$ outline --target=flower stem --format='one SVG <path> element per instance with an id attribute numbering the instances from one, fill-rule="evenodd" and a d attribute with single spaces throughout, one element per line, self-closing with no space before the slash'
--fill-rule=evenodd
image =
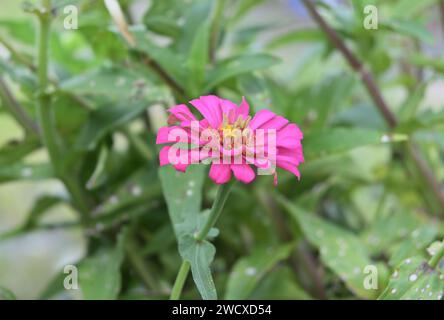
<path id="1" fill-rule="evenodd" d="M 71 195 L 73 203 L 82 215 L 83 220 L 88 220 L 89 211 L 87 198 L 83 189 L 75 177 L 65 170 L 63 163 L 63 154 L 60 141 L 58 139 L 59 135 L 56 129 L 55 117 L 53 108 L 51 102 L 51 98 L 48 92 L 49 79 L 48 74 L 49 47 L 52 13 L 51 0 L 42 0 L 42 9 L 38 14 L 39 20 L 38 55 L 38 68 L 37 66 L 38 82 L 37 117 L 41 132 L 42 140 L 48 151 L 49 157 L 57 175 L 67 188 Z"/>
<path id="2" fill-rule="evenodd" d="M 220 186 L 217 193 L 216 198 L 211 209 L 209 216 L 204 226 L 200 231 L 195 237 L 196 241 L 201 241 L 205 239 L 207 235 L 210 230 L 215 224 L 222 211 L 224 205 L 227 199 L 231 189 L 233 182 L 231 181 L 227 183 Z"/>
<path id="3" fill-rule="evenodd" d="M 441 260 L 444 256 L 444 241 L 443 241 L 440 247 L 436 253 L 435 253 L 429 261 L 428 263 L 430 267 L 435 268 L 436 268 Z"/>
<path id="4" fill-rule="evenodd" d="M 183 260 L 180 268 L 175 281 L 170 297 L 170 300 L 178 300 L 180 297 L 184 284 L 189 272 L 190 268 L 190 264 L 187 260 Z"/>
<path id="5" fill-rule="evenodd" d="M 233 184 L 233 180 L 227 183 L 220 186 L 217 193 L 216 198 L 213 204 L 208 218 L 204 226 L 195 236 L 196 241 L 203 241 L 206 237 L 211 229 L 215 224 L 217 220 L 221 213 L 225 203 L 229 195 L 231 188 Z M 184 284 L 189 272 L 190 268 L 190 263 L 185 260 L 182 263 L 174 284 L 170 297 L 170 300 L 179 300 Z"/>
<path id="6" fill-rule="evenodd" d="M 44 12 L 43 10 L 39 15 L 40 23 L 40 31 L 38 41 L 38 73 L 39 95 L 37 105 L 37 115 L 39 123 L 41 126 L 43 142 L 47 148 L 52 162 L 56 165 L 58 162 L 60 152 L 56 137 L 58 136 L 55 130 L 55 124 L 54 113 L 51 104 L 50 97 L 47 92 L 48 80 L 48 62 L 49 46 L 51 17 L 51 0 L 44 0 L 42 3 Z"/>

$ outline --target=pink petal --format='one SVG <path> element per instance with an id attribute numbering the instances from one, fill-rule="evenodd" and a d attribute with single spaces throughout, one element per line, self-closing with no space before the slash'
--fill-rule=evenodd
<path id="1" fill-rule="evenodd" d="M 187 164 L 179 163 L 172 166 L 178 171 L 182 172 L 186 172 L 187 167 L 188 169 L 189 164 Z"/>
<path id="2" fill-rule="evenodd" d="M 180 141 L 185 143 L 189 143 L 190 133 L 183 128 L 178 126 L 176 126 L 166 127 L 168 126 L 159 128 L 156 139 L 156 144 L 173 143 L 179 142 L 181 139 L 185 140 L 185 136 L 187 141 Z"/>
<path id="3" fill-rule="evenodd" d="M 189 102 L 197 109 L 213 128 L 218 128 L 222 122 L 222 111 L 220 105 L 220 101 L 218 97 L 211 95 L 209 96 L 203 96 L 199 99 L 195 99 Z"/>
<path id="4" fill-rule="evenodd" d="M 194 153 L 188 150 L 183 150 L 185 149 L 180 150 L 176 147 L 172 146 L 165 146 L 160 150 L 159 154 L 159 158 L 160 166 L 164 166 L 170 164 L 172 164 L 174 168 L 178 171 L 185 172 L 187 168 L 191 163 L 196 163 L 199 161 L 192 162 L 192 158 L 197 158 Z M 175 151 L 178 163 L 173 164 L 170 160 L 170 154 Z"/>
<path id="5" fill-rule="evenodd" d="M 286 148 L 296 148 L 301 147 L 301 142 L 300 142 L 303 137 L 303 135 L 299 128 L 298 128 L 296 124 L 291 123 L 286 126 L 277 133 L 277 141 L 276 145 L 278 146 L 282 146 Z"/>
<path id="6" fill-rule="evenodd" d="M 281 116 L 275 116 L 274 118 L 268 121 L 259 127 L 261 129 L 274 129 L 277 131 L 281 130 L 282 128 L 286 126 L 289 122 L 288 120 Z"/>
<path id="7" fill-rule="evenodd" d="M 221 104 L 222 114 L 227 116 L 230 123 L 233 123 L 236 119 L 237 117 L 236 112 L 238 108 L 236 104 L 231 101 L 223 99 L 220 99 Z"/>
<path id="8" fill-rule="evenodd" d="M 245 98 L 244 96 L 241 103 L 239 106 L 236 110 L 236 116 L 237 118 L 240 114 L 245 119 L 248 117 L 249 113 L 249 108 L 250 108 L 248 103 Z"/>
<path id="9" fill-rule="evenodd" d="M 277 163 L 277 167 L 279 167 L 283 169 L 292 173 L 300 179 L 300 173 L 297 167 L 296 166 L 289 163 L 285 161 L 278 161 Z"/>
<path id="10" fill-rule="evenodd" d="M 211 166 L 209 174 L 210 178 L 217 184 L 223 184 L 227 183 L 230 179 L 231 178 L 231 174 L 230 165 L 218 164 L 214 164 L 214 162 Z"/>
<path id="11" fill-rule="evenodd" d="M 251 121 L 249 127 L 254 130 L 260 127 L 267 122 L 274 118 L 276 115 L 272 112 L 268 110 L 264 109 L 265 110 L 261 110 L 257 113 L 256 114 Z"/>
<path id="12" fill-rule="evenodd" d="M 299 165 L 299 164 L 304 162 L 304 158 L 303 156 L 302 149 L 301 147 L 299 148 L 290 149 L 284 148 L 278 148 L 278 153 L 276 159 L 278 161 L 286 161 L 295 165 Z"/>
<path id="13" fill-rule="evenodd" d="M 194 116 L 186 105 L 182 104 L 180 104 L 169 109 L 167 110 L 179 120 L 182 121 L 191 121 L 196 120 L 195 116 Z"/>
<path id="14" fill-rule="evenodd" d="M 159 158 L 160 166 L 162 166 L 166 165 L 170 163 L 168 155 L 169 149 L 171 148 L 170 146 L 166 146 L 162 148 L 159 153 Z"/>
<path id="15" fill-rule="evenodd" d="M 245 164 L 232 164 L 230 166 L 237 180 L 247 184 L 251 182 L 255 179 L 255 174 L 253 170 L 249 165 Z"/>

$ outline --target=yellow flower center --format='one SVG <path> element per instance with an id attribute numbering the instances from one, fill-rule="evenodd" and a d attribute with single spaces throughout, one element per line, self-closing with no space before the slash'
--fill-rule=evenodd
<path id="1" fill-rule="evenodd" d="M 230 149 L 235 142 L 233 141 L 239 139 L 240 143 L 245 143 L 249 144 L 251 135 L 250 133 L 250 129 L 247 127 L 251 119 L 250 115 L 244 119 L 241 115 L 236 119 L 234 123 L 229 123 L 228 115 L 224 114 L 223 117 L 223 121 L 219 129 L 221 136 L 222 140 L 225 141 L 225 145 Z"/>

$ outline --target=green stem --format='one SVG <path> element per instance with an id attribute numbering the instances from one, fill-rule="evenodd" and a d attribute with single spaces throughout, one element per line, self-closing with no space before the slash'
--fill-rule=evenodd
<path id="1" fill-rule="evenodd" d="M 229 195 L 232 186 L 234 182 L 231 181 L 227 183 L 220 186 L 217 193 L 216 198 L 213 204 L 208 218 L 203 228 L 195 236 L 196 241 L 203 241 L 206 237 L 211 229 L 215 224 L 222 211 L 224 205 Z M 174 284 L 170 297 L 170 300 L 179 300 L 184 284 L 189 272 L 190 268 L 190 262 L 183 260 Z"/>
<path id="2" fill-rule="evenodd" d="M 439 249 L 438 250 L 432 257 L 429 261 L 428 263 L 432 268 L 436 268 L 441 260 L 444 256 L 444 243 L 443 241 Z"/>
<path id="3" fill-rule="evenodd" d="M 56 128 L 54 111 L 51 104 L 51 98 L 48 92 L 49 79 L 48 74 L 49 46 L 51 22 L 51 0 L 42 0 L 42 9 L 38 14 L 40 25 L 40 31 L 38 41 L 38 68 L 37 68 L 39 88 L 39 94 L 37 102 L 37 117 L 41 130 L 42 140 L 48 151 L 49 157 L 58 177 L 61 179 L 70 193 L 74 204 L 81 213 L 84 220 L 88 220 L 89 207 L 86 195 L 76 178 L 66 171 L 63 164 L 63 155 L 61 147 L 57 137 L 59 136 Z"/>
<path id="4" fill-rule="evenodd" d="M 209 216 L 204 226 L 200 231 L 195 237 L 196 241 L 201 241 L 205 239 L 207 235 L 210 230 L 215 224 L 222 211 L 224 205 L 227 199 L 231 189 L 233 182 L 231 181 L 227 183 L 220 186 L 217 193 L 216 198 L 211 209 Z"/>
<path id="5" fill-rule="evenodd" d="M 48 66 L 49 44 L 51 20 L 51 0 L 44 0 L 42 3 L 44 11 L 39 15 L 40 23 L 40 30 L 38 46 L 38 72 L 39 94 L 37 106 L 37 116 L 42 132 L 42 136 L 44 143 L 47 148 L 52 162 L 56 167 L 56 171 L 58 171 L 57 166 L 60 152 L 56 137 L 58 136 L 55 127 L 55 119 L 53 110 L 51 104 L 50 97 L 47 93 L 48 79 Z"/>
<path id="6" fill-rule="evenodd" d="M 189 272 L 190 268 L 190 262 L 183 260 L 180 269 L 177 275 L 172 291 L 170 296 L 170 300 L 177 300 L 179 299 L 185 282 Z"/>

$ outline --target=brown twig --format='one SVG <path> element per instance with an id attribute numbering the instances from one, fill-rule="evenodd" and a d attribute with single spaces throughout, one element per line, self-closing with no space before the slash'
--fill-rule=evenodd
<path id="1" fill-rule="evenodd" d="M 143 53 L 142 60 L 142 62 L 153 70 L 171 89 L 182 98 L 183 97 L 185 96 L 185 92 L 183 88 L 171 77 L 169 75 L 157 62 L 152 59 L 147 54 Z"/>
<path id="2" fill-rule="evenodd" d="M 375 81 L 371 73 L 362 63 L 349 49 L 335 30 L 329 26 L 320 14 L 319 14 L 311 0 L 302 0 L 305 6 L 314 20 L 320 27 L 334 45 L 342 54 L 353 70 L 354 70 L 360 74 L 363 82 L 376 106 L 391 129 L 395 128 L 398 122 L 394 113 L 389 108 L 383 97 L 381 92 Z M 427 164 L 420 153 L 420 151 L 414 142 L 410 142 L 409 153 L 412 157 L 413 161 L 442 208 L 444 208 L 444 195 L 440 184 Z"/>
<path id="3" fill-rule="evenodd" d="M 382 115 L 390 127 L 393 128 L 397 125 L 397 121 L 394 115 L 390 110 L 374 80 L 373 76 L 355 55 L 350 50 L 345 44 L 335 30 L 330 27 L 318 12 L 313 4 L 310 0 L 304 0 L 302 1 L 313 18 L 325 33 L 330 40 L 343 55 L 349 64 L 361 77 L 368 91 Z"/>
<path id="4" fill-rule="evenodd" d="M 106 0 L 105 4 L 110 14 L 118 28 L 122 36 L 128 44 L 130 48 L 135 49 L 137 48 L 137 43 L 136 39 L 131 32 L 127 23 L 126 19 L 123 14 L 122 10 L 118 2 L 114 0 Z M 149 67 L 181 98 L 183 98 L 185 93 L 183 89 L 160 65 L 144 52 L 140 52 L 142 58 L 142 62 Z"/>

